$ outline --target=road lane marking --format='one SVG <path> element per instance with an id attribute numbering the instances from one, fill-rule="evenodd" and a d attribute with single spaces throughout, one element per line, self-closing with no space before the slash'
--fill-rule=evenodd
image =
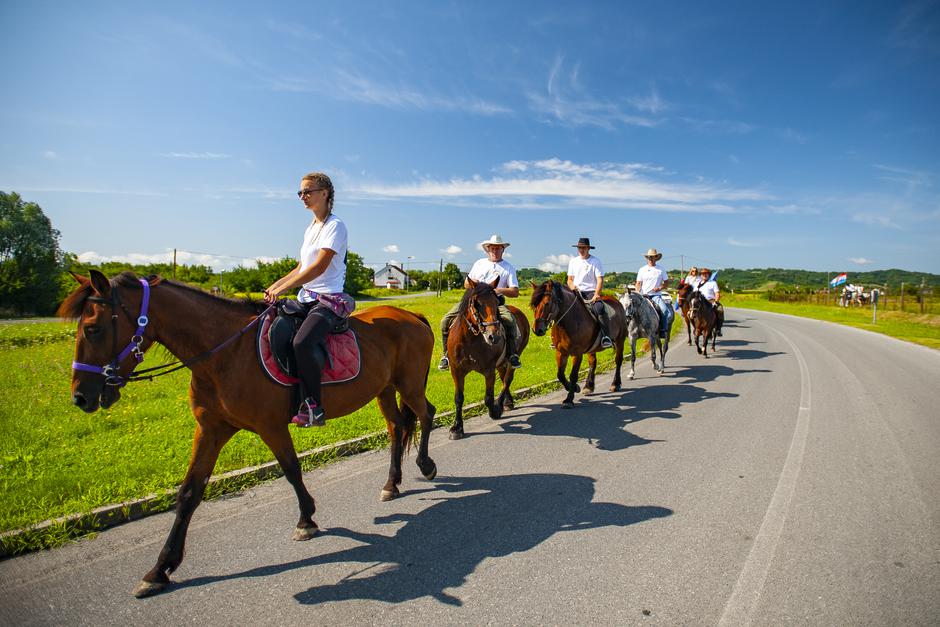
<path id="1" fill-rule="evenodd" d="M 765 583 L 787 516 L 788 509 L 797 484 L 809 431 L 811 412 L 811 387 L 808 367 L 800 350 L 786 335 L 774 328 L 768 327 L 785 340 L 792 350 L 799 364 L 801 384 L 801 394 L 796 424 L 790 447 L 775 490 L 757 535 L 719 621 L 720 626 L 739 625 L 749 625 L 754 617 Z"/>

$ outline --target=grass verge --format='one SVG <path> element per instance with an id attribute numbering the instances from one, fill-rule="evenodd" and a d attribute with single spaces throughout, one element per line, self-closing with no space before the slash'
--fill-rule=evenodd
<path id="1" fill-rule="evenodd" d="M 845 307 L 797 303 L 782 303 L 769 301 L 757 294 L 722 296 L 722 302 L 727 306 L 772 312 L 828 321 L 871 331 L 936 349 L 940 349 L 940 315 L 932 314 L 920 314 L 897 311 L 878 311 L 876 323 L 872 323 L 872 311 L 870 307 Z"/>

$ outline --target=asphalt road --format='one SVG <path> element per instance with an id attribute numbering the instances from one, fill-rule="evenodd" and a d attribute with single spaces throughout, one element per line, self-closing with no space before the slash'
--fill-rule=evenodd
<path id="1" fill-rule="evenodd" d="M 400 500 L 378 502 L 387 467 L 387 452 L 368 453 L 305 475 L 318 504 L 317 521 L 328 533 L 304 543 L 289 540 L 297 516 L 294 495 L 283 479 L 233 497 L 204 504 L 195 514 L 185 559 L 167 593 L 137 601 L 129 592 L 154 562 L 170 526 L 170 513 L 131 523 L 59 549 L 0 562 L 0 622 L 7 624 L 326 624 L 689 624 L 938 625 L 940 610 L 940 352 L 845 327 L 765 313 L 729 309 L 725 336 L 707 361 L 682 343 L 667 356 L 667 376 L 657 377 L 646 360 L 622 392 L 580 397 L 575 409 L 561 410 L 558 393 L 531 402 L 497 423 L 482 416 L 467 423 L 468 439 L 450 443 L 441 429 L 432 436 L 431 452 L 441 472 L 433 482 L 423 481 L 410 458 Z"/>

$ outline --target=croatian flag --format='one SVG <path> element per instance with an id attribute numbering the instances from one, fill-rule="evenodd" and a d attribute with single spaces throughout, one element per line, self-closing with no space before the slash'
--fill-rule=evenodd
<path id="1" fill-rule="evenodd" d="M 846 283 L 847 279 L 847 273 L 842 273 L 834 277 L 830 282 L 830 286 L 835 287 L 842 284 Z"/>

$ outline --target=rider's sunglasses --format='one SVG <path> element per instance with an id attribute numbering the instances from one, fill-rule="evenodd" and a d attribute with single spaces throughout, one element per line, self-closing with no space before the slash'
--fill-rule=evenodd
<path id="1" fill-rule="evenodd" d="M 299 198 L 303 198 L 315 192 L 322 191 L 326 188 L 315 188 L 313 189 L 306 189 L 297 191 L 297 195 Z"/>

